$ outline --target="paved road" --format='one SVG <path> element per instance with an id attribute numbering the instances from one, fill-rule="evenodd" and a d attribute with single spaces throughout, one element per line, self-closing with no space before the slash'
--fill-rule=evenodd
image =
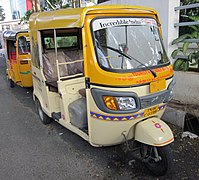
<path id="1" fill-rule="evenodd" d="M 34 105 L 32 99 L 32 89 L 23 88 L 16 86 L 13 89 L 9 88 L 7 82 L 5 74 L 5 63 L 1 58 L 0 63 L 0 128 L 0 180 L 33 179 L 90 179 L 118 179 L 125 178 L 129 179 L 132 175 L 130 166 L 125 164 L 121 164 L 117 157 L 116 147 L 104 148 L 96 148 L 92 147 L 86 142 L 78 136 L 64 128 L 55 122 L 47 126 L 43 125 L 39 120 L 34 110 Z M 140 174 L 148 175 L 148 173 L 144 174 L 143 171 L 138 171 L 141 173 L 135 173 L 139 176 L 143 176 Z M 139 160 L 137 165 L 140 166 Z M 143 170 L 146 171 L 145 167 Z"/>
<path id="2" fill-rule="evenodd" d="M 95 148 L 91 146 L 85 141 L 76 135 L 54 122 L 46 126 L 41 123 L 35 113 L 32 98 L 32 89 L 23 88 L 16 86 L 12 89 L 8 87 L 5 72 L 5 62 L 0 58 L 0 144 L 0 180 L 38 180 L 42 179 L 53 180 L 68 180 L 72 179 L 75 180 L 84 179 L 82 180 L 97 179 L 103 180 L 110 179 L 154 179 L 139 160 L 136 153 L 129 159 L 123 160 L 118 147 Z M 174 150 L 175 163 L 175 170 L 170 174 L 159 179 L 180 179 L 184 177 L 195 177 L 198 173 L 198 169 L 194 162 L 193 163 L 189 161 L 192 156 L 187 158 L 189 159 L 185 162 L 190 162 L 188 170 L 183 159 L 188 152 L 194 152 L 194 157 L 196 157 L 197 151 L 192 150 L 197 146 L 188 146 L 185 151 L 181 148 L 182 142 L 178 141 L 171 146 Z M 182 158 L 181 153 L 185 155 Z"/>

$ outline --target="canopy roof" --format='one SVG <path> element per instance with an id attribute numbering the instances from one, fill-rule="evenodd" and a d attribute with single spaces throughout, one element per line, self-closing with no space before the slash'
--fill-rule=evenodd
<path id="1" fill-rule="evenodd" d="M 16 41 L 16 38 L 17 34 L 22 33 L 26 33 L 29 31 L 27 30 L 22 30 L 16 31 L 8 30 L 4 32 L 3 35 L 4 38 L 9 40 Z"/>
<path id="2" fill-rule="evenodd" d="M 32 14 L 30 18 L 30 29 L 40 30 L 44 29 L 63 28 L 72 28 L 76 27 L 78 28 L 83 27 L 85 19 L 86 14 L 92 14 L 111 13 L 109 14 L 118 13 L 123 13 L 128 14 L 132 13 L 145 14 L 157 14 L 155 10 L 148 8 L 140 6 L 117 5 L 107 5 L 105 6 L 93 6 L 82 8 L 78 8 L 64 9 L 47 12 L 43 12 L 37 13 Z"/>

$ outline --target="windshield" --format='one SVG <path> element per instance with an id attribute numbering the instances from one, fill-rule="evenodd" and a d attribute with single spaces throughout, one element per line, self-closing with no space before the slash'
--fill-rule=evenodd
<path id="1" fill-rule="evenodd" d="M 30 53 L 30 40 L 28 36 L 28 38 L 24 36 L 22 36 L 18 38 L 18 53 L 21 55 Z"/>
<path id="2" fill-rule="evenodd" d="M 149 67 L 162 65 L 169 62 L 167 56 L 163 47 L 161 38 L 160 38 L 157 24 L 155 20 L 151 18 L 102 18 L 93 20 L 92 24 L 92 28 L 94 32 L 94 39 L 95 49 L 98 61 L 100 66 L 111 69 L 120 70 L 129 70 Z"/>

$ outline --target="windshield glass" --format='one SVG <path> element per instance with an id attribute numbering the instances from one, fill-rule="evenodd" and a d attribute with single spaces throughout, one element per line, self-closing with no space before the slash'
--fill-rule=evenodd
<path id="1" fill-rule="evenodd" d="M 28 38 L 24 36 L 22 36 L 18 38 L 18 53 L 21 55 L 30 53 L 30 40 L 28 36 Z"/>
<path id="2" fill-rule="evenodd" d="M 92 25 L 94 40 L 95 49 L 98 61 L 100 66 L 111 69 L 120 70 L 130 70 L 140 68 L 146 68 L 145 66 L 151 67 L 153 66 L 162 65 L 169 62 L 167 56 L 163 47 L 161 38 L 160 38 L 157 24 L 155 20 L 151 18 L 130 18 L 127 17 L 123 18 L 102 18 L 93 20 Z"/>

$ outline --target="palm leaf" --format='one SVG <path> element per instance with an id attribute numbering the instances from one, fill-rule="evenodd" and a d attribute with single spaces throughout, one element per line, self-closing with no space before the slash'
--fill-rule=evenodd
<path id="1" fill-rule="evenodd" d="M 189 26 L 190 29 L 191 27 L 194 31 L 198 31 L 198 26 Z"/>
<path id="2" fill-rule="evenodd" d="M 176 44 L 182 42 L 186 39 L 190 38 L 191 35 L 189 34 L 185 34 L 177 38 L 172 41 L 172 44 Z"/>
<path id="3" fill-rule="evenodd" d="M 174 62 L 173 67 L 173 68 L 175 71 L 179 71 L 183 69 L 182 66 L 183 68 L 184 60 L 182 59 L 178 59 Z"/>
<path id="4" fill-rule="evenodd" d="M 185 55 L 187 51 L 188 47 L 190 43 L 189 42 L 185 42 L 183 45 L 182 50 L 183 48 L 183 54 Z"/>
<path id="5" fill-rule="evenodd" d="M 196 31 L 195 31 L 190 34 L 190 38 L 197 38 L 195 39 L 199 38 L 199 34 L 198 36 L 199 33 Z"/>
<path id="6" fill-rule="evenodd" d="M 189 61 L 185 61 L 183 65 L 183 71 L 188 71 L 189 67 Z"/>
<path id="7" fill-rule="evenodd" d="M 175 59 L 177 55 L 180 51 L 179 49 L 175 49 L 172 53 L 171 56 L 174 60 Z"/>
<path id="8" fill-rule="evenodd" d="M 188 16 L 188 18 L 196 22 L 199 21 L 199 16 Z"/>

